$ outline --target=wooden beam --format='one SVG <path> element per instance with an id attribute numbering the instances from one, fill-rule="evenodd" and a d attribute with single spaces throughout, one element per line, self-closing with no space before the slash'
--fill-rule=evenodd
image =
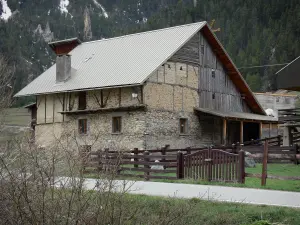
<path id="1" fill-rule="evenodd" d="M 104 106 L 103 95 L 103 90 L 101 88 L 100 92 L 101 96 L 101 100 L 99 101 L 101 101 L 100 106 L 101 104 L 101 108 L 105 107 Z"/>
<path id="2" fill-rule="evenodd" d="M 259 135 L 260 139 L 262 139 L 262 133 L 263 127 L 262 126 L 262 122 L 259 123 L 260 129 L 260 137 Z"/>
<path id="3" fill-rule="evenodd" d="M 223 145 L 226 145 L 227 137 L 227 121 L 224 117 L 223 122 Z"/>
<path id="4" fill-rule="evenodd" d="M 240 143 L 243 143 L 244 141 L 244 136 L 242 135 L 244 135 L 243 131 L 244 123 L 243 121 L 240 121 Z"/>

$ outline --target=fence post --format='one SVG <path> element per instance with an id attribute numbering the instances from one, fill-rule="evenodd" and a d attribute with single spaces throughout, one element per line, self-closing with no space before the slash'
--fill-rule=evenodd
<path id="1" fill-rule="evenodd" d="M 177 156 L 177 179 L 183 179 L 184 177 L 184 162 L 183 153 L 180 151 L 178 151 Z"/>
<path id="2" fill-rule="evenodd" d="M 161 151 L 162 157 L 161 162 L 166 162 L 166 156 L 165 158 L 167 150 L 168 149 L 170 148 L 170 145 L 164 145 L 166 146 L 162 148 Z M 166 169 L 166 166 L 163 166 L 164 169 Z"/>
<path id="3" fill-rule="evenodd" d="M 109 170 L 109 161 L 108 160 L 109 148 L 105 148 L 104 151 L 104 170 L 107 171 Z"/>
<path id="4" fill-rule="evenodd" d="M 98 156 L 97 154 L 98 160 L 98 171 L 101 171 L 103 169 L 102 158 L 102 154 L 101 150 L 98 150 L 97 152 Z"/>
<path id="5" fill-rule="evenodd" d="M 211 181 L 212 179 L 212 160 L 211 162 L 212 158 L 212 150 L 210 146 L 208 149 L 208 155 L 209 161 L 207 161 L 208 165 L 208 181 Z"/>
<path id="6" fill-rule="evenodd" d="M 240 150 L 238 154 L 239 154 L 239 176 L 238 181 L 239 183 L 243 183 L 244 185 L 245 181 L 245 152 L 242 150 Z"/>
<path id="7" fill-rule="evenodd" d="M 186 150 L 187 154 L 191 154 L 191 147 L 187 147 Z"/>
<path id="8" fill-rule="evenodd" d="M 138 148 L 134 148 L 134 154 L 135 158 L 134 156 L 134 162 L 138 162 L 138 158 L 136 157 L 138 154 Z M 138 168 L 138 164 L 134 164 L 134 168 Z"/>
<path id="9" fill-rule="evenodd" d="M 295 157 L 295 162 L 294 162 L 297 166 L 299 163 L 298 158 L 297 157 L 299 148 L 298 144 L 296 144 L 294 145 Z"/>
<path id="10" fill-rule="evenodd" d="M 277 136 L 278 146 L 282 145 L 281 144 L 281 136 L 279 135 Z"/>
<path id="11" fill-rule="evenodd" d="M 266 184 L 267 174 L 267 170 L 268 154 L 268 140 L 265 140 L 264 149 L 263 159 L 262 172 L 261 182 L 261 186 L 265 186 Z"/>
<path id="12" fill-rule="evenodd" d="M 144 170 L 145 168 L 144 175 L 144 179 L 147 181 L 149 181 L 149 177 L 150 173 L 149 170 L 150 166 L 148 165 L 144 165 Z M 146 157 L 144 157 L 144 162 L 146 162 L 145 164 L 150 161 L 148 157 L 146 156 L 149 156 L 149 152 L 147 151 L 146 151 L 142 154 Z"/>

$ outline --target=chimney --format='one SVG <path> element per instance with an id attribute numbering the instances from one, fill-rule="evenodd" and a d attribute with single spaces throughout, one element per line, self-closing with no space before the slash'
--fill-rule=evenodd
<path id="1" fill-rule="evenodd" d="M 57 55 L 56 62 L 56 81 L 57 83 L 66 81 L 66 80 L 70 78 L 71 74 L 71 57 L 68 52 L 70 52 L 79 45 L 81 44 L 81 41 L 77 38 L 73 38 L 69 39 L 58 41 L 47 43 L 56 54 Z"/>
<path id="2" fill-rule="evenodd" d="M 71 75 L 71 56 L 67 54 L 63 55 L 57 55 L 56 62 L 56 81 L 57 83 L 66 81 Z"/>

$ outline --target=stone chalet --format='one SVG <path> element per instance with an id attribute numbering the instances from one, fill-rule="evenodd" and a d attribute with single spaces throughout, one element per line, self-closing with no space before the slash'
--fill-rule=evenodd
<path id="1" fill-rule="evenodd" d="M 96 41 L 82 43 L 76 38 L 49 43 L 50 48 L 57 54 L 56 63 L 15 95 L 17 96 L 36 96 L 36 105 L 31 107 L 36 111 L 35 140 L 38 145 L 51 146 L 59 139 L 73 141 L 80 145 L 89 146 L 94 150 L 106 148 L 115 149 L 130 149 L 134 148 L 147 149 L 159 148 L 165 145 L 169 144 L 171 148 L 181 148 L 210 145 L 227 144 L 261 138 L 263 123 L 277 123 L 276 119 L 267 115 L 219 41 L 206 22 L 190 24 Z"/>

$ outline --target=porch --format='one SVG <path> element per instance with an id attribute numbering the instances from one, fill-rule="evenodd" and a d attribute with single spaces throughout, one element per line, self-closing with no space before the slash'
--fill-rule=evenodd
<path id="1" fill-rule="evenodd" d="M 273 117 L 256 114 L 249 113 L 231 112 L 226 112 L 209 109 L 199 108 L 195 108 L 195 113 L 200 117 L 211 117 L 213 121 L 217 120 L 222 122 L 218 123 L 212 122 L 211 126 L 215 132 L 221 131 L 220 135 L 221 137 L 221 143 L 212 143 L 215 144 L 219 144 L 226 145 L 239 142 L 242 143 L 253 140 L 261 139 L 269 134 L 273 133 L 274 125 L 278 125 L 278 120 Z M 215 127 L 220 126 L 222 127 Z"/>

